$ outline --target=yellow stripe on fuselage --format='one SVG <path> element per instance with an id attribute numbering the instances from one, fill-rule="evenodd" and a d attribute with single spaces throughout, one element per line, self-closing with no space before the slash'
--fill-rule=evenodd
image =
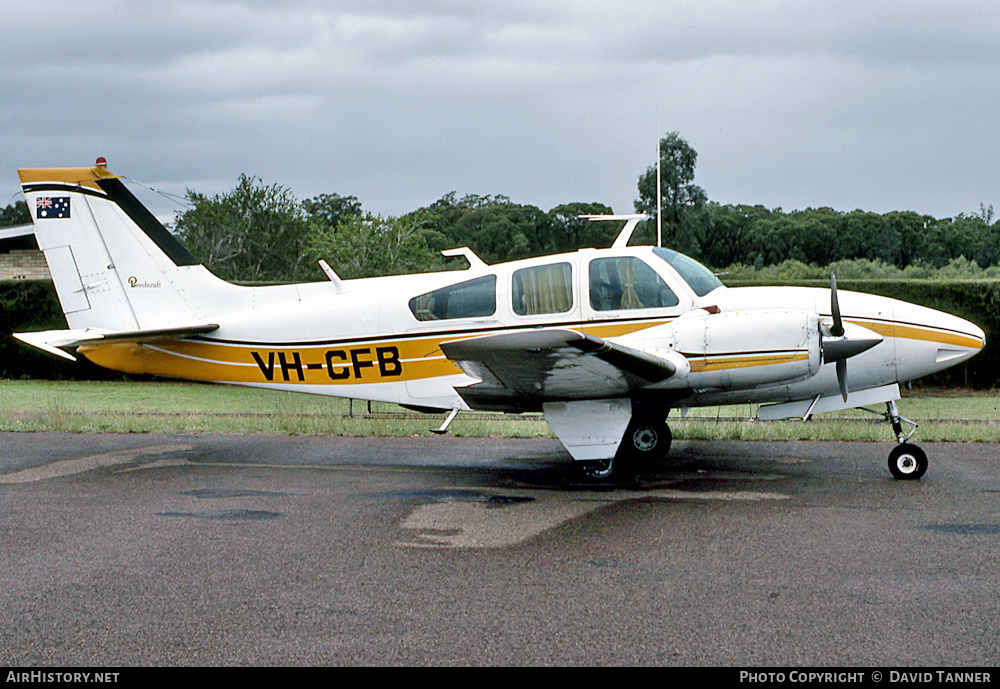
<path id="1" fill-rule="evenodd" d="M 495 330 L 465 332 L 387 339 L 357 340 L 304 345 L 277 345 L 265 343 L 229 343 L 207 339 L 166 341 L 144 344 L 127 343 L 81 346 L 79 352 L 96 364 L 114 370 L 192 380 L 258 384 L 350 385 L 412 381 L 461 374 L 461 369 L 440 350 L 441 342 L 489 334 Z M 600 337 L 614 337 L 668 322 L 668 320 L 564 326 Z"/>
<path id="2" fill-rule="evenodd" d="M 408 381 L 461 373 L 460 369 L 440 353 L 433 355 L 434 346 L 425 341 L 394 340 L 338 345 L 275 347 L 264 344 L 253 346 L 197 341 L 162 342 L 148 344 L 126 344 L 92 345 L 79 348 L 79 352 L 98 365 L 121 371 L 193 380 L 259 384 L 270 383 L 298 383 L 312 385 L 342 385 Z"/>
<path id="3" fill-rule="evenodd" d="M 895 322 L 856 320 L 849 318 L 849 322 L 862 326 L 880 334 L 884 337 L 892 337 L 918 340 L 947 345 L 959 346 L 979 350 L 984 346 L 984 342 L 978 337 L 953 331 L 941 330 Z"/>
<path id="4" fill-rule="evenodd" d="M 784 364 L 808 360 L 809 356 L 808 352 L 793 352 L 789 353 L 760 353 L 719 356 L 709 356 L 702 358 L 690 358 L 692 373 L 699 373 L 751 367 Z"/>

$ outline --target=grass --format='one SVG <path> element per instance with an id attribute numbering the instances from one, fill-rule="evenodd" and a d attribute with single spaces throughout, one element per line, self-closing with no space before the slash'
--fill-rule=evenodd
<path id="1" fill-rule="evenodd" d="M 441 423 L 442 416 L 414 414 L 392 404 L 374 403 L 242 387 L 171 382 L 69 382 L 0 380 L 0 431 L 48 431 L 130 433 L 276 433 L 298 435 L 400 436 L 428 434 Z M 768 440 L 805 439 L 883 441 L 892 439 L 890 430 L 878 416 L 858 410 L 819 415 L 806 424 L 800 421 L 755 422 L 756 404 L 692 409 L 683 420 L 674 412 L 669 421 L 676 438 Z M 908 395 L 900 403 L 901 413 L 919 423 L 918 438 L 922 441 L 955 441 L 1000 442 L 1000 398 L 994 394 L 945 393 Z M 469 412 L 460 414 L 448 430 L 454 436 L 553 437 L 540 414 L 504 415 Z"/>
<path id="2" fill-rule="evenodd" d="M 244 387 L 172 382 L 69 382 L 0 380 L 0 431 L 45 431 L 135 433 L 155 432 L 176 433 L 273 433 L 311 435 L 393 436 L 427 434 L 442 423 L 443 416 L 417 414 L 393 405 Z M 470 414 L 457 417 L 448 431 L 454 435 L 524 437 L 549 435 L 548 427 L 538 414 L 516 420 L 493 414 Z"/>

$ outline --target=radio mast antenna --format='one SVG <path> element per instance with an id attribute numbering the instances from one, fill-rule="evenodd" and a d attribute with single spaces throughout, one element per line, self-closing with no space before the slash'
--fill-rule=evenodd
<path id="1" fill-rule="evenodd" d="M 657 212 L 656 216 L 657 222 L 657 238 L 656 247 L 662 247 L 662 206 L 661 155 L 659 139 L 660 135 L 659 131 L 660 127 L 659 122 L 659 107 L 657 104 L 656 113 L 656 128 L 657 176 L 656 188 L 657 208 Z"/>

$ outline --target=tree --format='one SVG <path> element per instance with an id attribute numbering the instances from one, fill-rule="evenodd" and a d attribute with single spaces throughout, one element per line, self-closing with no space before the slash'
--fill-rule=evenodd
<path id="1" fill-rule="evenodd" d="M 192 254 L 214 273 L 223 279 L 246 282 L 279 281 L 297 281 L 310 276 L 318 277 L 318 269 L 306 263 L 310 224 L 302 207 L 289 190 L 279 185 L 267 185 L 257 178 L 242 173 L 233 191 L 211 197 L 189 189 L 186 196 L 192 208 L 178 215 L 175 222 L 176 233 Z"/>
<path id="2" fill-rule="evenodd" d="M 750 241 L 755 223 L 771 218 L 772 212 L 762 206 L 730 205 L 723 206 L 713 202 L 709 206 L 710 221 L 703 246 L 701 258 L 706 265 L 720 268 L 737 264 L 752 264 L 760 254 Z"/>
<path id="3" fill-rule="evenodd" d="M 15 204 L 11 204 L 0 210 L 0 227 L 7 227 L 28 224 L 32 222 L 31 216 L 26 203 L 18 200 Z"/>
<path id="4" fill-rule="evenodd" d="M 312 259 L 325 259 L 340 277 L 344 279 L 416 273 L 443 267 L 443 262 L 435 252 L 428 247 L 425 229 L 420 221 L 411 216 L 396 218 L 363 213 L 349 218 L 334 228 L 314 226 L 309 238 L 308 253 Z"/>
<path id="5" fill-rule="evenodd" d="M 701 246 L 710 220 L 706 210 L 707 198 L 705 191 L 694 183 L 697 152 L 676 132 L 672 132 L 659 141 L 661 186 L 659 191 L 662 208 L 662 241 L 665 246 L 669 246 L 697 258 L 701 252 Z M 655 242 L 657 205 L 657 168 L 654 164 L 640 176 L 638 182 L 639 198 L 634 202 L 635 210 L 650 216 L 652 220 L 646 223 L 643 236 L 647 241 L 651 235 Z"/>
<path id="6" fill-rule="evenodd" d="M 363 214 L 361 202 L 354 196 L 341 196 L 333 192 L 332 194 L 322 194 L 311 199 L 307 199 L 302 202 L 303 207 L 310 220 L 318 225 L 335 228 L 343 222 L 355 217 L 359 217 Z"/>
<path id="7" fill-rule="evenodd" d="M 565 252 L 587 247 L 604 248 L 611 246 L 621 228 L 621 223 L 605 222 L 594 222 L 578 217 L 582 215 L 601 215 L 612 214 L 612 209 L 604 204 L 575 202 L 554 207 L 548 213 L 551 224 L 551 238 L 554 252 Z"/>
<path id="8" fill-rule="evenodd" d="M 487 263 L 513 260 L 552 253 L 554 249 L 551 234 L 552 222 L 549 215 L 534 206 L 512 203 L 506 195 L 484 196 L 469 194 L 459 199 L 454 191 L 410 215 L 425 223 L 427 229 L 432 230 L 437 242 L 449 247 L 468 246 Z"/>
<path id="9" fill-rule="evenodd" d="M 490 263 L 515 260 L 552 253 L 550 238 L 550 224 L 548 216 L 535 206 L 506 202 L 480 207 L 462 216 L 456 228 L 462 236 L 469 238 L 467 245 L 473 248 L 482 259 Z"/>

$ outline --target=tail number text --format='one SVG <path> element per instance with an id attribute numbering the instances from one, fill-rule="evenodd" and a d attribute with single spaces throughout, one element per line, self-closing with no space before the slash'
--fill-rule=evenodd
<path id="1" fill-rule="evenodd" d="M 251 355 L 267 381 L 274 381 L 277 375 L 284 381 L 305 381 L 305 371 L 325 369 L 330 379 L 335 381 L 352 380 L 361 381 L 367 368 L 372 370 L 368 377 L 377 370 L 379 378 L 390 378 L 402 375 L 402 363 L 399 358 L 398 348 L 393 346 L 371 348 L 367 347 L 325 351 L 324 362 L 303 362 L 299 352 L 266 352 L 266 359 L 260 352 L 252 351 Z"/>

